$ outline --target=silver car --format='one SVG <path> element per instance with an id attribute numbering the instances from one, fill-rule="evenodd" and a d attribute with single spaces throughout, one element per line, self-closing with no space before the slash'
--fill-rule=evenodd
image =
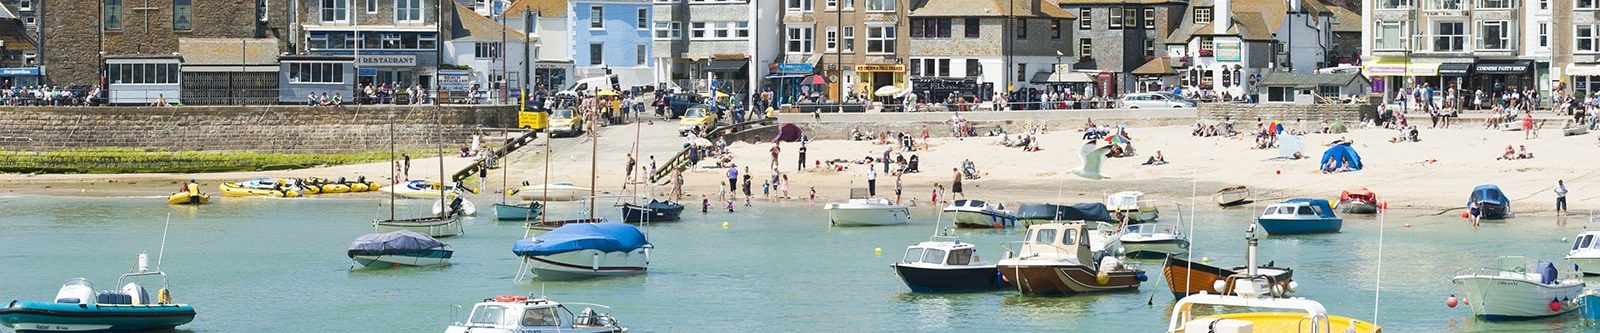
<path id="1" fill-rule="evenodd" d="M 1167 92 L 1153 92 L 1149 93 L 1136 93 L 1124 95 L 1121 101 L 1122 105 L 1126 108 L 1192 108 L 1196 105 L 1195 101 Z"/>

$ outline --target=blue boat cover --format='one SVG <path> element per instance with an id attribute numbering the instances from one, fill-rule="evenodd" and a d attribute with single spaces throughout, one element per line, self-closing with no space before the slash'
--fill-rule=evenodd
<path id="1" fill-rule="evenodd" d="M 570 223 L 562 226 L 533 239 L 517 240 L 512 251 L 519 256 L 543 256 L 583 250 L 598 250 L 604 252 L 626 252 L 635 250 L 649 245 L 643 233 L 635 226 L 619 223 Z"/>
<path id="2" fill-rule="evenodd" d="M 1481 201 L 1494 203 L 1502 205 L 1509 205 L 1509 200 L 1500 189 L 1496 185 L 1488 184 L 1484 184 L 1474 188 L 1469 198 L 1468 202 L 1469 206 L 1475 202 Z"/>
<path id="3" fill-rule="evenodd" d="M 1553 263 L 1546 261 L 1537 261 L 1535 270 L 1541 275 L 1541 284 L 1552 284 L 1556 282 L 1557 276 L 1557 270 L 1553 264 Z"/>
<path id="4" fill-rule="evenodd" d="M 1318 212 L 1318 216 L 1324 218 L 1337 218 L 1337 217 L 1327 199 L 1305 198 L 1294 198 L 1283 201 L 1285 203 L 1306 203 L 1313 207 L 1315 207 Z"/>
<path id="5" fill-rule="evenodd" d="M 1348 162 L 1348 169 L 1352 171 L 1362 170 L 1363 166 L 1360 157 L 1354 149 L 1347 144 L 1338 144 L 1327 149 L 1318 165 L 1318 169 L 1325 168 L 1332 160 L 1336 165 L 1334 170 L 1322 170 L 1325 171 L 1334 171 L 1347 166 L 1342 164 Z"/>

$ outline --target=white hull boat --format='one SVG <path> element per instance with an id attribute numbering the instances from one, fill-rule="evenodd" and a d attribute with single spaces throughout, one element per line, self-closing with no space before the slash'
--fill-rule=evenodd
<path id="1" fill-rule="evenodd" d="M 893 205 L 886 199 L 876 198 L 874 199 L 851 199 L 846 203 L 829 203 L 823 208 L 828 211 L 831 223 L 836 226 L 875 226 L 904 224 L 909 223 L 909 208 L 905 206 Z"/>
<path id="2" fill-rule="evenodd" d="M 1568 313 L 1580 307 L 1579 296 L 1586 284 L 1580 278 L 1573 275 L 1562 276 L 1551 263 L 1541 262 L 1536 265 L 1526 265 L 1526 259 L 1519 257 L 1501 257 L 1499 268 L 1481 268 L 1469 269 L 1451 280 L 1462 289 L 1463 297 L 1475 316 L 1488 320 L 1517 320 L 1555 316 Z"/>
<path id="3" fill-rule="evenodd" d="M 592 191 L 590 188 L 579 186 L 569 183 L 554 183 L 550 184 L 536 184 L 523 186 L 514 193 L 524 200 L 529 201 L 572 201 L 590 195 Z"/>
<path id="4" fill-rule="evenodd" d="M 1107 198 L 1106 204 L 1108 211 L 1112 214 L 1114 219 L 1126 218 L 1128 223 L 1137 223 L 1157 220 L 1159 217 L 1159 211 L 1154 202 L 1143 200 L 1144 193 L 1137 191 L 1125 191 L 1112 194 Z"/>
<path id="5" fill-rule="evenodd" d="M 592 333 L 617 333 L 626 332 L 627 328 L 619 326 L 617 320 L 608 314 L 598 312 L 591 308 L 587 308 L 575 314 L 560 303 L 542 298 L 533 298 L 517 295 L 503 295 L 485 299 L 472 307 L 465 322 L 456 322 L 446 328 L 445 333 L 514 333 L 537 332 Z M 597 304 L 569 303 L 575 305 L 583 305 L 603 308 L 609 310 L 609 307 Z"/>
<path id="6" fill-rule="evenodd" d="M 1589 231 L 1581 234 L 1573 240 L 1573 245 L 1566 259 L 1576 264 L 1579 271 L 1586 275 L 1600 275 L 1600 231 Z"/>
<path id="7" fill-rule="evenodd" d="M 465 216 L 475 216 L 477 211 L 475 206 L 471 201 L 461 197 L 461 214 Z M 441 200 L 435 200 L 435 201 L 432 207 L 432 211 L 436 216 L 442 213 L 443 209 Z"/>
<path id="8" fill-rule="evenodd" d="M 641 248 L 630 252 L 604 252 L 596 250 L 585 250 L 545 256 L 533 256 L 525 257 L 532 272 L 542 280 L 574 280 L 598 277 L 619 276 L 646 273 L 649 261 L 648 249 Z"/>
<path id="9" fill-rule="evenodd" d="M 620 276 L 646 273 L 650 260 L 650 251 L 653 247 L 636 226 L 620 223 L 573 223 L 564 225 L 538 236 L 518 241 L 513 247 L 513 252 L 524 259 L 523 266 L 543 280 L 575 280 L 600 277 Z"/>
<path id="10" fill-rule="evenodd" d="M 1116 252 L 1129 258 L 1156 259 L 1163 258 L 1169 255 L 1181 255 L 1188 252 L 1189 242 L 1186 236 L 1173 224 L 1138 224 L 1128 226 L 1118 234 L 1116 242 L 1117 246 Z"/>
<path id="11" fill-rule="evenodd" d="M 953 214 L 954 225 L 959 228 L 996 228 L 1014 226 L 1016 222 L 1016 217 L 1014 213 L 1005 209 L 1002 204 L 990 203 L 981 200 L 957 199 L 941 210 L 945 213 Z"/>

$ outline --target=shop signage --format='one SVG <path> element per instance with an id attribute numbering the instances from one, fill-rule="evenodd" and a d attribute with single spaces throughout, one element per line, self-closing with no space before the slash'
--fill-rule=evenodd
<path id="1" fill-rule="evenodd" d="M 888 65 L 871 64 L 867 65 L 856 65 L 853 69 L 857 72 L 904 72 L 905 68 L 904 65 L 894 64 L 896 65 Z"/>
<path id="2" fill-rule="evenodd" d="M 978 83 L 972 79 L 941 79 L 919 78 L 912 79 L 914 89 L 921 91 L 976 91 L 978 88 Z"/>
<path id="3" fill-rule="evenodd" d="M 807 63 L 779 63 L 776 70 L 780 73 L 809 73 L 813 71 L 814 65 Z"/>
<path id="4" fill-rule="evenodd" d="M 1216 61 L 1229 61 L 1236 62 L 1241 61 L 1241 46 L 1239 41 L 1216 41 L 1214 55 Z"/>
<path id="5" fill-rule="evenodd" d="M 463 70 L 439 70 L 438 75 L 438 80 L 441 91 L 464 92 L 470 89 L 470 85 L 471 77 L 470 72 Z"/>
<path id="6" fill-rule="evenodd" d="M 1476 72 L 1483 74 L 1523 74 L 1527 72 L 1530 64 L 1523 62 L 1518 62 L 1516 63 L 1484 64 L 1482 63 L 1476 65 L 1475 68 Z"/>
<path id="7" fill-rule="evenodd" d="M 413 55 L 363 55 L 358 58 L 356 66 L 371 66 L 394 67 L 412 67 L 416 66 L 416 57 Z"/>
<path id="8" fill-rule="evenodd" d="M 5 67 L 0 69 L 0 76 L 39 76 L 39 67 Z"/>

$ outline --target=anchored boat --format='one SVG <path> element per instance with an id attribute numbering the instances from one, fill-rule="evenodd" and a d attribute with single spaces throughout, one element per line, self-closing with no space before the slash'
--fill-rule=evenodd
<path id="1" fill-rule="evenodd" d="M 446 333 L 473 333 L 565 332 L 576 333 L 619 333 L 626 332 L 627 328 L 621 327 L 617 320 L 608 314 L 595 312 L 592 307 L 609 308 L 603 305 L 594 304 L 574 303 L 590 306 L 576 315 L 562 304 L 545 298 L 530 298 L 518 295 L 508 295 L 488 298 L 474 305 L 465 322 L 456 322 L 446 328 Z"/>
<path id="2" fill-rule="evenodd" d="M 628 275 L 645 273 L 649 262 L 649 250 L 653 247 L 636 226 L 619 223 L 574 223 L 565 225 L 533 238 L 517 241 L 513 248 L 514 253 L 524 258 L 524 264 L 542 280 L 572 280 L 599 277 Z"/>
<path id="3" fill-rule="evenodd" d="M 1512 217 L 1512 213 L 1509 207 L 1510 201 L 1497 185 L 1485 184 L 1475 187 L 1469 196 L 1468 203 L 1469 209 L 1473 210 L 1472 214 L 1476 215 L 1481 219 L 1495 220 Z"/>
<path id="4" fill-rule="evenodd" d="M 1231 294 L 1238 287 L 1233 284 L 1241 277 L 1246 281 L 1256 278 L 1263 278 L 1271 287 L 1268 291 L 1272 296 L 1283 297 L 1295 288 L 1297 284 L 1292 281 L 1293 269 L 1276 267 L 1273 262 L 1263 265 L 1256 265 L 1256 251 L 1258 239 L 1256 235 L 1256 226 L 1252 225 L 1247 232 L 1247 240 L 1246 265 L 1238 266 L 1228 269 L 1191 261 L 1178 256 L 1169 256 L 1163 268 L 1163 274 L 1170 290 L 1178 298 L 1200 293 L 1219 294 Z M 1217 286 L 1217 282 L 1226 282 L 1221 286 Z"/>
<path id="5" fill-rule="evenodd" d="M 543 211 L 543 205 L 537 202 L 531 202 L 523 204 L 497 203 L 493 205 L 497 220 L 505 221 L 514 220 L 522 220 L 526 221 L 538 218 Z"/>
<path id="6" fill-rule="evenodd" d="M 175 193 L 169 196 L 168 203 L 174 205 L 202 205 L 208 203 L 210 198 L 209 194 L 200 193 L 199 184 L 192 181 L 184 185 L 184 190 Z"/>
<path id="7" fill-rule="evenodd" d="M 1519 320 L 1554 316 L 1571 312 L 1580 306 L 1579 296 L 1586 284 L 1577 274 L 1561 274 L 1553 263 L 1542 261 L 1532 264 L 1526 257 L 1504 256 L 1499 258 L 1497 267 L 1470 268 L 1459 271 L 1451 281 L 1462 289 L 1462 293 L 1474 315 L 1487 320 Z"/>
<path id="8" fill-rule="evenodd" d="M 1143 200 L 1144 193 L 1137 191 L 1125 191 L 1112 194 L 1106 198 L 1106 206 L 1113 217 L 1120 221 L 1125 219 L 1130 223 L 1139 223 L 1153 221 L 1159 218 L 1159 211 L 1154 201 Z"/>
<path id="9" fill-rule="evenodd" d="M 592 189 L 587 187 L 581 187 L 569 182 L 561 182 L 557 183 L 526 185 L 514 190 L 512 194 L 520 196 L 523 200 L 532 201 L 571 201 L 586 196 L 592 195 Z"/>
<path id="10" fill-rule="evenodd" d="M 447 245 L 427 235 L 407 230 L 399 230 L 385 233 L 363 235 L 352 242 L 348 248 L 347 255 L 359 264 L 365 267 L 404 266 L 423 266 L 446 265 L 453 254 L 453 250 Z"/>
<path id="11" fill-rule="evenodd" d="M 1010 211 L 1005 209 L 1004 204 L 986 202 L 981 200 L 963 199 L 958 199 L 942 209 L 942 213 L 950 213 L 955 226 L 959 228 L 997 228 L 1014 226 L 1018 218 Z"/>
<path id="12" fill-rule="evenodd" d="M 259 177 L 247 181 L 239 182 L 226 182 L 219 184 L 219 191 L 226 196 L 235 197 L 265 196 L 272 197 L 297 197 L 301 196 L 301 190 L 281 179 L 275 179 L 263 177 Z"/>
<path id="13" fill-rule="evenodd" d="M 403 183 L 380 188 L 379 191 L 386 192 L 402 197 L 418 199 L 429 199 L 440 198 L 444 196 L 457 196 L 462 192 L 466 190 L 456 186 L 442 186 L 439 182 L 421 179 L 407 181 Z"/>
<path id="14" fill-rule="evenodd" d="M 1273 284 L 1263 277 L 1249 277 L 1256 275 L 1253 271 L 1241 276 L 1230 277 L 1228 282 L 1218 281 L 1217 288 L 1227 285 L 1233 287 L 1228 295 L 1203 293 L 1184 297 L 1174 306 L 1166 333 L 1206 333 L 1229 332 L 1239 333 L 1262 332 L 1349 333 L 1379 333 L 1383 330 L 1376 324 L 1343 316 L 1328 314 L 1325 307 L 1319 302 L 1303 298 L 1281 298 L 1272 296 Z M 1195 312 L 1220 313 L 1207 315 L 1199 314 Z"/>
<path id="15" fill-rule="evenodd" d="M 1242 185 L 1240 186 L 1235 186 L 1222 189 L 1213 194 L 1213 199 L 1219 206 L 1228 207 L 1243 204 L 1249 202 L 1250 194 L 1248 187 Z"/>
<path id="16" fill-rule="evenodd" d="M 1020 250 L 1013 256 L 1009 250 L 1006 259 L 1000 260 L 997 265 L 1006 282 L 1015 285 L 1019 291 L 1025 294 L 1069 294 L 1129 290 L 1137 289 L 1140 283 L 1146 280 L 1145 272 L 1134 266 L 1124 264 L 1119 260 L 1103 252 L 1090 253 L 1089 232 L 1082 223 L 1051 223 L 1029 226 L 1024 241 L 1020 242 Z"/>
<path id="17" fill-rule="evenodd" d="M 901 224 L 909 223 L 909 207 L 892 204 L 889 200 L 882 198 L 853 198 L 845 203 L 829 203 L 823 208 L 829 212 L 830 222 L 836 226 L 877 226 Z"/>
<path id="18" fill-rule="evenodd" d="M 625 203 L 621 205 L 622 215 L 623 222 L 632 223 L 657 222 L 675 221 L 679 220 L 680 215 L 684 208 L 681 204 L 669 201 L 660 201 L 652 199 L 648 204 L 642 206 L 629 203 Z"/>
<path id="19" fill-rule="evenodd" d="M 1267 234 L 1297 234 L 1330 233 L 1339 232 L 1342 226 L 1342 219 L 1335 215 L 1327 200 L 1308 198 L 1294 198 L 1275 204 L 1269 205 L 1256 221 Z"/>
<path id="20" fill-rule="evenodd" d="M 1586 275 L 1600 275 L 1600 231 L 1587 231 L 1574 238 L 1572 247 L 1568 254 L 1565 258 L 1577 264 L 1577 270 Z"/>
<path id="21" fill-rule="evenodd" d="M 1091 221 L 1114 222 L 1105 205 L 1101 203 L 1082 203 L 1070 205 L 1045 204 L 1033 204 L 1025 203 L 1020 205 L 1015 214 L 1018 221 L 1026 225 L 1045 223 L 1069 221 Z"/>
<path id="22" fill-rule="evenodd" d="M 1375 193 L 1365 188 L 1344 190 L 1341 194 L 1338 206 L 1340 212 L 1352 214 L 1376 214 L 1378 210 L 1378 199 Z"/>

